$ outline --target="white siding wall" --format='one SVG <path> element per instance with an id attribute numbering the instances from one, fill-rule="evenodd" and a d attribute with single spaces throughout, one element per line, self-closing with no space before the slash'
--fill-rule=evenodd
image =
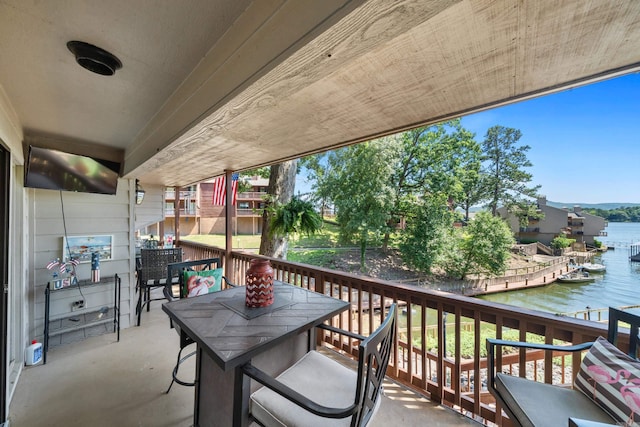
<path id="1" fill-rule="evenodd" d="M 130 181 L 119 179 L 116 195 L 106 195 L 55 191 L 51 190 L 29 189 L 29 206 L 30 230 L 29 253 L 33 254 L 30 265 L 29 290 L 31 305 L 29 331 L 29 337 L 42 339 L 44 322 L 44 290 L 48 281 L 52 280 L 52 271 L 46 269 L 46 265 L 52 260 L 63 256 L 63 238 L 66 223 L 66 232 L 68 236 L 113 235 L 113 260 L 101 260 L 100 267 L 101 278 L 113 277 L 117 273 L 122 280 L 121 327 L 129 327 L 132 311 L 135 311 L 135 286 L 132 226 L 130 219 L 132 211 L 131 204 L 133 197 L 129 191 L 134 187 Z M 113 282 L 106 284 L 82 288 L 87 310 L 113 305 Z M 55 318 L 71 312 L 71 302 L 78 299 L 81 295 L 77 289 L 62 291 L 52 291 L 51 317 Z M 90 279 L 90 264 L 84 263 L 77 267 L 78 280 Z M 63 218 L 62 201 L 64 205 L 64 223 Z"/>
<path id="2" fill-rule="evenodd" d="M 142 204 L 135 206 L 135 230 L 138 230 L 150 225 L 155 224 L 164 220 L 164 210 L 165 192 L 163 186 L 142 185 L 145 191 L 145 196 Z"/>

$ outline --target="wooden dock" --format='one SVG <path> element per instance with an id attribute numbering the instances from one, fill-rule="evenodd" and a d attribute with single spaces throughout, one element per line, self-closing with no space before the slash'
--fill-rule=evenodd
<path id="1" fill-rule="evenodd" d="M 632 243 L 630 246 L 630 258 L 629 256 L 630 261 L 639 262 L 640 262 L 640 242 L 636 242 L 638 243 Z"/>

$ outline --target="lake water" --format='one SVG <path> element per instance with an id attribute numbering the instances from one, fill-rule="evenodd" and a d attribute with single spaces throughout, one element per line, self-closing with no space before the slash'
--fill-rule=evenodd
<path id="1" fill-rule="evenodd" d="M 591 273 L 596 280 L 592 283 L 572 284 L 556 282 L 548 286 L 481 296 L 481 299 L 554 313 L 567 313 L 584 310 L 588 305 L 591 309 L 635 305 L 640 305 L 640 262 L 629 262 L 630 247 L 631 243 L 640 242 L 640 223 L 610 223 L 605 230 L 609 235 L 597 238 L 603 243 L 616 248 L 603 253 L 592 261 L 605 264 L 607 268 L 605 274 Z"/>

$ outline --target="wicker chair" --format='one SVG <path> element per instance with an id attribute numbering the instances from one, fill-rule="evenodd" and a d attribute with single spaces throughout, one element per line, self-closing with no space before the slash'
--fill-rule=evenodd
<path id="1" fill-rule="evenodd" d="M 182 248 L 154 249 L 148 249 L 142 248 L 140 257 L 141 261 L 137 271 L 138 279 L 138 300 L 136 308 L 137 320 L 137 325 L 140 326 L 142 309 L 146 306 L 148 312 L 150 309 L 150 302 L 154 300 L 160 300 L 166 298 L 151 298 L 151 291 L 156 288 L 163 288 L 168 285 L 168 265 L 172 263 L 181 262 L 183 255 Z M 169 285 L 178 283 L 178 277 L 171 277 Z"/>

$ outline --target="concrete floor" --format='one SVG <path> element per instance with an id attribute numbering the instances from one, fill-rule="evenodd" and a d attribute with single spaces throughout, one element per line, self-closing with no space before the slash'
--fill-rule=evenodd
<path id="1" fill-rule="evenodd" d="M 174 385 L 169 394 L 164 393 L 170 382 L 171 372 L 179 346 L 178 335 L 170 328 L 167 316 L 161 311 L 160 303 L 155 303 L 150 313 L 143 313 L 142 327 L 132 327 L 121 331 L 121 341 L 116 343 L 116 334 L 107 334 L 89 338 L 83 341 L 57 347 L 49 351 L 47 364 L 24 368 L 9 409 L 10 427 L 73 426 L 162 426 L 173 427 L 192 426 L 194 388 Z M 387 381 L 384 399 L 377 415 L 370 425 L 374 427 L 407 426 L 466 426 L 479 424 L 451 410 L 434 404 L 408 391 L 397 384 Z M 192 358 L 181 367 L 181 378 L 193 378 L 194 366 Z"/>

